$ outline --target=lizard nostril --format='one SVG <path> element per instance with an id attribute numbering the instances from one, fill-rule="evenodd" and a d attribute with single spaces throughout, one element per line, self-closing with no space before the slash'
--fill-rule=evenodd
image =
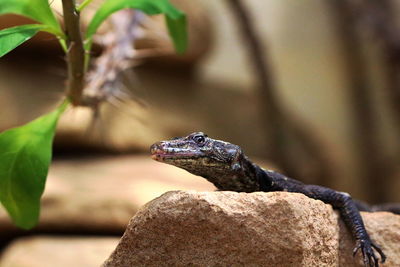
<path id="1" fill-rule="evenodd" d="M 164 152 L 161 141 L 154 144 L 152 146 L 151 144 L 150 151 L 152 159 L 156 160 L 157 161 L 163 161 L 163 156 Z"/>
<path id="2" fill-rule="evenodd" d="M 153 154 L 158 153 L 156 152 L 160 150 L 160 143 L 158 143 L 160 142 L 156 143 L 152 145 L 151 145 L 150 149 L 150 153 Z"/>

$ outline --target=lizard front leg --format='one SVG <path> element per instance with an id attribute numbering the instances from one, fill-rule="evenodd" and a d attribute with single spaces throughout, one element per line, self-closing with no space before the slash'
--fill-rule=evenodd
<path id="1" fill-rule="evenodd" d="M 356 240 L 356 246 L 353 251 L 353 255 L 356 255 L 357 251 L 360 250 L 363 256 L 364 266 L 372 266 L 379 267 L 379 261 L 377 256 L 374 251 L 375 250 L 379 253 L 382 264 L 387 259 L 380 247 L 371 240 L 366 230 L 360 213 L 355 203 L 349 194 L 341 192 L 338 192 L 334 190 L 320 186 L 314 185 L 306 185 L 298 191 L 312 198 L 320 200 L 331 205 L 340 212 L 341 217 L 347 226 L 351 231 Z"/>

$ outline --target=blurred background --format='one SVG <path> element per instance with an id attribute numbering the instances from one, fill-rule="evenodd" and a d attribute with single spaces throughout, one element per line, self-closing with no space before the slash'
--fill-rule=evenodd
<path id="1" fill-rule="evenodd" d="M 145 18 L 135 41 L 136 56 L 129 68 L 119 74 L 116 85 L 125 97 L 113 98 L 100 105 L 96 115 L 90 108 L 82 107 L 67 110 L 59 125 L 54 148 L 54 158 L 43 199 L 41 223 L 31 232 L 22 232 L 12 226 L 4 211 L 0 211 L 0 241 L 5 249 L 0 266 L 32 266 L 35 258 L 42 265 L 50 259 L 46 249 L 61 244 L 76 249 L 77 240 L 81 241 L 82 266 L 91 266 L 93 258 L 86 259 L 96 246 L 105 250 L 96 252 L 97 260 L 105 259 L 115 245 L 129 220 L 141 205 L 166 191 L 182 189 L 214 190 L 212 185 L 179 169 L 151 161 L 148 150 L 152 143 L 202 130 L 211 137 L 240 145 L 247 155 L 265 167 L 275 169 L 303 182 L 317 184 L 348 192 L 355 198 L 371 203 L 400 202 L 400 137 L 400 5 L 399 1 L 345 0 L 297 0 L 260 0 L 192 1 L 174 0 L 175 4 L 188 14 L 190 43 L 189 52 L 175 56 L 162 17 Z M 0 130 L 21 125 L 54 108 L 63 97 L 66 75 L 64 54 L 51 36 L 40 34 L 0 60 Z M 27 23 L 26 19 L 16 16 L 0 16 L 0 28 Z M 107 50 L 107 43 L 99 36 L 93 55 L 102 56 Z M 113 31 L 115 24 L 102 27 L 103 37 Z M 52 5 L 61 17 L 61 4 L 55 0 Z M 30 256 L 29 265 L 19 262 L 25 253 Z M 68 263 L 68 254 L 55 256 L 60 261 Z M 83 13 L 84 21 L 89 21 L 92 12 Z M 65 239 L 71 235 L 80 235 L 72 241 Z M 91 7 L 96 9 L 96 0 Z"/>

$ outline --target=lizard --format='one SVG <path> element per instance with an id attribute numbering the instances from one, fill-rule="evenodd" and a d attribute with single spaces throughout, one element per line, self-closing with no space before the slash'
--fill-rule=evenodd
<path id="1" fill-rule="evenodd" d="M 233 144 L 223 141 L 210 138 L 202 132 L 196 132 L 184 137 L 177 137 L 167 141 L 161 141 L 154 144 L 150 147 L 150 152 L 154 160 L 176 166 L 196 175 L 203 177 L 216 186 L 218 190 L 225 191 L 248 192 L 265 191 L 263 192 L 281 191 L 301 193 L 311 198 L 323 201 L 339 211 L 340 216 L 351 232 L 356 244 L 353 253 L 353 257 L 361 250 L 363 261 L 365 266 L 370 266 L 379 267 L 379 259 L 376 252 L 379 254 L 382 264 L 386 261 L 386 256 L 380 247 L 372 241 L 366 230 L 362 217 L 356 203 L 348 193 L 336 191 L 329 188 L 317 185 L 308 185 L 272 170 L 266 170 L 254 163 L 246 156 L 238 145 Z"/>

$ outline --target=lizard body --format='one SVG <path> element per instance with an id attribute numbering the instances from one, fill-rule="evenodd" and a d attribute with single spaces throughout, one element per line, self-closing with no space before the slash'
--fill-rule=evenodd
<path id="1" fill-rule="evenodd" d="M 252 162 L 247 157 L 239 146 L 226 142 L 210 138 L 201 132 L 197 132 L 184 137 L 159 142 L 152 145 L 150 149 L 153 159 L 182 168 L 195 175 L 202 176 L 212 183 L 220 190 L 226 191 L 247 192 L 251 192 L 262 191 L 266 192 L 275 191 L 284 191 L 301 193 L 311 198 L 320 200 L 330 205 L 339 211 L 341 217 L 351 232 L 356 241 L 356 246 L 353 252 L 354 256 L 361 249 L 365 266 L 379 266 L 379 261 L 375 251 L 380 255 L 382 264 L 386 258 L 381 248 L 371 240 L 366 230 L 357 205 L 347 193 L 336 191 L 332 189 L 316 185 L 308 185 L 279 173 L 271 170 L 265 170 Z"/>

